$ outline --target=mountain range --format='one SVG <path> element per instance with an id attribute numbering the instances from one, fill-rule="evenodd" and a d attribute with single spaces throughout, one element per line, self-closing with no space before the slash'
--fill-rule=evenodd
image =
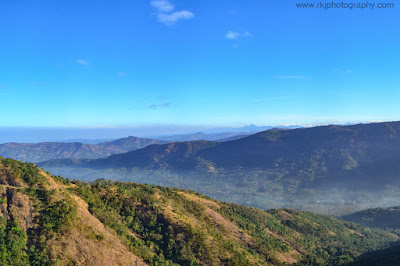
<path id="1" fill-rule="evenodd" d="M 200 132 L 189 134 L 174 135 L 159 137 L 157 139 L 166 141 L 171 142 L 176 142 L 202 140 L 223 142 L 228 141 L 240 139 L 245 137 L 251 135 L 255 134 L 259 132 L 273 129 L 278 130 L 288 130 L 292 129 L 301 128 L 301 126 L 294 125 L 292 126 L 280 126 L 276 127 L 270 126 L 260 126 L 250 125 L 239 128 L 218 128 L 214 129 L 206 130 L 206 133 Z"/>
<path id="2" fill-rule="evenodd" d="M 111 174 L 112 179 L 150 183 L 194 189 L 219 199 L 262 208 L 269 208 L 288 204 L 293 207 L 327 213 L 318 209 L 322 204 L 326 206 L 337 206 L 343 209 L 362 198 L 363 203 L 357 203 L 357 207 L 351 206 L 352 210 L 384 205 L 382 207 L 400 204 L 400 165 L 397 160 L 400 156 L 400 122 L 381 123 L 363 124 L 344 126 L 333 125 L 287 130 L 268 130 L 236 140 L 223 142 L 203 141 L 178 142 L 159 145 L 150 145 L 142 149 L 95 160 L 52 160 L 39 164 L 45 168 L 69 177 L 91 179 L 101 174 Z"/>
<path id="3" fill-rule="evenodd" d="M 173 141 L 204 140 L 227 141 L 239 139 L 251 134 L 249 133 L 228 133 L 206 134 L 201 132 L 199 133 L 180 135 L 176 135 L 154 139 L 140 138 L 132 136 L 113 140 L 102 141 L 100 140 L 84 140 L 86 139 L 69 140 L 61 142 L 22 143 L 17 143 L 13 142 L 0 144 L 0 156 L 24 161 L 37 163 L 53 159 L 95 159 L 105 157 L 116 154 L 124 153 L 140 149 L 152 144 L 164 144 Z"/>
<path id="4" fill-rule="evenodd" d="M 285 130 L 268 130 L 238 140 L 223 142 L 199 141 L 179 142 L 160 145 L 151 145 L 139 150 L 95 160 L 88 160 L 80 162 L 83 166 L 108 168 L 115 167 L 168 168 L 179 170 L 189 169 L 194 170 L 202 166 L 203 161 L 208 162 L 215 170 L 232 168 L 263 169 L 270 170 L 278 168 L 293 168 L 287 176 L 294 175 L 300 170 L 305 171 L 303 164 L 315 164 L 321 171 L 312 173 L 312 179 L 320 179 L 326 176 L 337 175 L 361 175 L 360 171 L 374 177 L 370 171 L 382 164 L 394 163 L 400 153 L 400 121 L 390 123 L 363 124 L 351 126 L 326 126 L 303 129 Z M 400 165 L 393 165 L 389 178 L 399 173 Z M 61 165 L 69 165 L 69 160 L 55 161 Z M 112 143 L 106 146 L 114 146 Z"/>
<path id="5" fill-rule="evenodd" d="M 2 156 L 19 160 L 31 162 L 40 162 L 52 159 L 62 159 L 69 158 L 80 159 L 84 158 L 91 159 L 99 158 L 115 154 L 128 152 L 142 148 L 152 144 L 160 144 L 165 142 L 159 140 L 139 138 L 130 136 L 130 137 L 104 142 L 97 144 L 88 144 L 76 142 L 68 143 L 53 142 L 35 143 L 10 143 L 0 144 L 0 156 Z"/>
<path id="6" fill-rule="evenodd" d="M 192 191 L 133 183 L 114 182 L 102 179 L 89 183 L 68 180 L 59 176 L 54 176 L 31 163 L 25 163 L 0 157 L 0 264 L 5 265 L 225 265 L 336 265 L 358 264 L 366 256 L 373 253 L 386 254 L 387 265 L 398 265 L 398 256 L 391 251 L 398 248 L 399 233 L 370 228 L 321 215 L 289 209 L 280 209 L 265 211 L 235 204 L 221 202 Z"/>
<path id="7" fill-rule="evenodd" d="M 203 132 L 196 132 L 198 133 L 177 135 L 165 136 L 158 138 L 160 140 L 171 142 L 176 141 L 174 142 L 191 141 L 201 140 L 216 141 L 225 141 L 231 139 L 229 138 L 238 139 L 255 133 L 257 132 L 229 132 L 219 133 L 207 134 Z"/>

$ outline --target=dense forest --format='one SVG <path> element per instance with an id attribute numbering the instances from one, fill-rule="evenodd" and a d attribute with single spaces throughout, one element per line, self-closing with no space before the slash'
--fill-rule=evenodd
<path id="1" fill-rule="evenodd" d="M 369 228 L 350 222 L 341 221 L 327 216 L 287 209 L 278 209 L 266 211 L 229 203 L 220 202 L 192 191 L 133 183 L 118 182 L 101 179 L 93 182 L 71 181 L 58 176 L 52 176 L 34 165 L 0 157 L 0 180 L 1 198 L 0 239 L 1 261 L 3 265 L 71 265 L 75 264 L 106 265 L 115 259 L 114 264 L 123 265 L 263 265 L 296 264 L 305 265 L 316 264 L 343 265 L 354 262 L 366 254 L 394 247 L 399 239 L 399 235 L 393 232 Z"/>

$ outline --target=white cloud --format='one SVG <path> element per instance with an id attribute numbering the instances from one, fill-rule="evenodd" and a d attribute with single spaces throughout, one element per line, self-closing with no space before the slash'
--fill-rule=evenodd
<path id="1" fill-rule="evenodd" d="M 188 11 L 179 11 L 169 14 L 164 14 L 166 13 L 158 14 L 158 21 L 165 24 L 165 25 L 170 26 L 176 23 L 178 20 L 183 19 L 191 19 L 195 16 L 194 15 L 192 12 Z"/>
<path id="2" fill-rule="evenodd" d="M 86 60 L 82 59 L 79 59 L 75 62 L 78 64 L 84 65 L 88 65 L 90 63 Z"/>
<path id="3" fill-rule="evenodd" d="M 157 20 L 162 23 L 168 26 L 172 26 L 173 25 L 179 20 L 184 19 L 188 20 L 194 18 L 195 16 L 193 12 L 185 10 L 178 11 L 174 11 L 175 9 L 174 5 L 172 5 L 169 1 L 165 0 L 153 0 L 152 2 L 151 0 L 151 5 L 157 12 Z"/>
<path id="4" fill-rule="evenodd" d="M 172 12 L 174 10 L 174 6 L 169 2 L 165 0 L 153 0 L 155 1 L 151 1 L 151 6 L 156 9 L 160 12 Z"/>
<path id="5" fill-rule="evenodd" d="M 240 37 L 240 33 L 231 31 L 230 29 L 227 34 L 226 32 L 225 38 L 226 37 L 228 39 L 233 39 L 231 40 L 238 39 Z"/>
<path id="6" fill-rule="evenodd" d="M 253 35 L 249 32 L 248 31 L 242 32 L 237 32 L 230 30 L 225 34 L 225 37 L 226 39 L 235 40 L 248 37 L 252 37 Z"/>

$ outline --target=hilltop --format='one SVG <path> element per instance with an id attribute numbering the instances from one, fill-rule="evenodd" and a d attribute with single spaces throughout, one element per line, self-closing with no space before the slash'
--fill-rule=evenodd
<path id="1" fill-rule="evenodd" d="M 217 201 L 192 191 L 139 184 L 99 180 L 89 184 L 78 181 L 73 182 L 44 172 L 34 164 L 24 163 L 0 157 L 0 181 L 1 197 L 0 238 L 1 260 L 3 265 L 51 265 L 55 264 L 120 265 L 178 265 L 216 265 L 317 264 L 344 264 L 355 260 L 363 254 L 391 246 L 399 240 L 399 235 L 376 229 L 370 229 L 353 223 L 341 221 L 330 217 L 287 209 L 265 211 L 243 206 Z"/>

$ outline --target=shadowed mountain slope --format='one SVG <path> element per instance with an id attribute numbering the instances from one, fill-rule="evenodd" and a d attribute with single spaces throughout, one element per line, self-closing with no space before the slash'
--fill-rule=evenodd
<path id="1" fill-rule="evenodd" d="M 400 122 L 365 124 L 349 126 L 327 126 L 303 129 L 285 130 L 270 130 L 237 140 L 219 143 L 202 141 L 182 142 L 147 147 L 143 149 L 96 160 L 74 161 L 63 160 L 45 162 L 41 166 L 50 167 L 59 167 L 114 168 L 124 167 L 146 169 L 193 170 L 206 168 L 222 172 L 228 170 L 261 170 L 265 172 L 265 176 L 274 175 L 282 182 L 293 180 L 307 186 L 318 185 L 322 182 L 326 184 L 347 182 L 353 185 L 354 181 L 363 181 L 358 185 L 384 184 L 390 181 L 392 185 L 399 185 L 400 164 L 397 162 L 400 157 Z"/>
<path id="2" fill-rule="evenodd" d="M 400 207 L 391 207 L 389 208 L 380 208 L 370 209 L 354 213 L 342 217 L 340 218 L 344 220 L 358 223 L 362 225 L 374 228 L 387 228 L 400 230 Z"/>

